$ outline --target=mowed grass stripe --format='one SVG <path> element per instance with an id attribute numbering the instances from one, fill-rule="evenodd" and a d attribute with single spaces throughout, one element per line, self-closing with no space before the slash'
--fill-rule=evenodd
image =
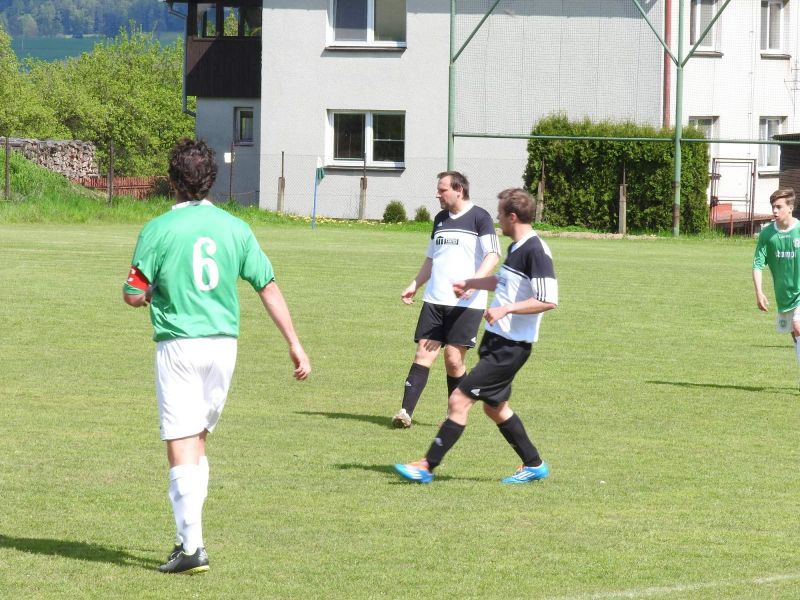
<path id="1" fill-rule="evenodd" d="M 0 439 L 0 594 L 21 598 L 166 597 L 180 594 L 252 598 L 623 597 L 626 592 L 707 598 L 791 597 L 796 570 L 797 418 L 798 372 L 788 337 L 773 333 L 774 316 L 756 310 L 750 278 L 753 241 L 547 239 L 554 253 L 561 298 L 560 308 L 545 316 L 540 343 L 516 381 L 512 402 L 554 472 L 541 484 L 509 488 L 497 482 L 515 469 L 518 459 L 477 406 L 464 435 L 428 486 L 406 485 L 393 475 L 390 464 L 422 456 L 445 412 L 444 370 L 436 364 L 410 431 L 389 429 L 413 352 L 412 336 L 419 306 L 402 306 L 398 294 L 420 267 L 427 242 L 426 234 L 259 225 L 255 232 L 272 261 L 315 369 L 310 381 L 294 383 L 286 349 L 253 292 L 242 284 L 242 333 L 237 371 L 226 412 L 209 445 L 213 481 L 205 513 L 205 535 L 213 569 L 203 578 L 169 578 L 153 571 L 171 546 L 172 519 L 166 494 L 166 460 L 158 434 L 152 376 L 153 346 L 147 313 L 128 309 L 119 296 L 139 228 L 132 225 L 2 225 L 0 231 L 2 397 L 5 418 Z"/>

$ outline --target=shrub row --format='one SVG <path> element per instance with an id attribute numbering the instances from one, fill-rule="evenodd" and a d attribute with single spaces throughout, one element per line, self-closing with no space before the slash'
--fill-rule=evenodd
<path id="1" fill-rule="evenodd" d="M 586 140 L 553 140 L 531 139 L 528 145 L 528 162 L 525 174 L 525 185 L 532 193 L 536 193 L 544 162 L 545 195 L 544 200 L 544 221 L 556 226 L 579 226 L 602 231 L 616 231 L 618 227 L 618 210 L 619 190 L 624 169 L 627 186 L 627 226 L 629 230 L 662 231 L 671 229 L 673 196 L 673 144 L 666 142 L 631 141 L 621 142 Z M 681 230 L 689 234 L 706 229 L 708 212 L 706 200 L 709 162 L 707 143 L 683 143 L 682 150 L 681 202 L 680 210 Z M 539 121 L 531 133 L 539 135 L 561 135 L 595 137 L 672 137 L 675 130 L 654 128 L 627 123 L 572 121 L 563 116 L 552 116 Z M 683 128 L 683 138 L 703 138 L 703 132 L 694 128 Z"/>

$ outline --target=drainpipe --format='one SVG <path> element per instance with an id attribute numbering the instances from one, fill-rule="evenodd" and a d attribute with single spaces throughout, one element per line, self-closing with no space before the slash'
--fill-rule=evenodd
<path id="1" fill-rule="evenodd" d="M 664 13 L 664 40 L 667 47 L 664 51 L 663 60 L 663 94 L 662 128 L 669 128 L 670 124 L 670 105 L 671 83 L 671 67 L 672 63 L 668 52 L 671 42 L 671 0 L 665 0 Z"/>
<path id="2" fill-rule="evenodd" d="M 184 59 L 182 83 L 182 112 L 196 119 L 196 113 L 188 109 L 188 100 L 186 90 L 186 83 L 188 59 L 187 53 L 188 45 L 188 15 L 175 10 L 173 7 L 173 0 L 167 0 L 169 14 L 183 19 L 185 23 L 184 30 Z"/>

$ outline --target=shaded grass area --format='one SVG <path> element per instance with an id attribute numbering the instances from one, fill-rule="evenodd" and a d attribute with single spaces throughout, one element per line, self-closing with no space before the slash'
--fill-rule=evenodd
<path id="1" fill-rule="evenodd" d="M 794 598 L 800 581 L 796 544 L 798 371 L 788 336 L 773 334 L 774 316 L 758 313 L 749 278 L 753 241 L 549 239 L 560 283 L 561 306 L 544 317 L 541 340 L 515 384 L 512 402 L 553 471 L 541 484 L 507 488 L 498 481 L 517 467 L 517 457 L 477 407 L 464 435 L 427 487 L 405 484 L 391 472 L 391 463 L 416 459 L 425 452 L 446 410 L 444 368 L 436 364 L 409 431 L 389 429 L 413 352 L 412 334 L 419 308 L 401 305 L 398 294 L 419 267 L 427 241 L 426 233 L 303 227 L 255 224 L 254 231 L 271 259 L 315 369 L 309 382 L 293 382 L 286 348 L 251 290 L 242 284 L 242 334 L 233 389 L 219 427 L 210 439 L 211 489 L 205 512 L 205 535 L 213 570 L 201 578 L 169 578 L 153 571 L 172 543 L 165 456 L 158 434 L 152 376 L 153 350 L 147 313 L 123 306 L 119 292 L 140 226 L 119 224 L 54 225 L 4 224 L 0 226 L 0 276 L 3 282 L 0 388 L 5 416 L 0 437 L 0 590 L 13 590 L 14 598 L 162 598 L 176 596 L 290 598 Z"/>

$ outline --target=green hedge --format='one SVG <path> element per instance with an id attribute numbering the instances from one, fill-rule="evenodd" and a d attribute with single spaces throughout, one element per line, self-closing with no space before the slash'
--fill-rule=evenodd
<path id="1" fill-rule="evenodd" d="M 621 142 L 582 140 L 552 140 L 530 139 L 528 146 L 528 163 L 525 175 L 525 185 L 533 194 L 537 190 L 543 160 L 545 172 L 544 221 L 557 226 L 581 226 L 597 230 L 617 232 L 619 190 L 624 166 L 627 186 L 627 228 L 631 231 L 664 231 L 672 228 L 672 212 L 673 144 L 666 142 Z M 706 229 L 708 214 L 706 191 L 709 179 L 708 146 L 702 143 L 683 143 L 682 147 L 681 232 L 694 233 Z M 569 121 L 565 116 L 550 116 L 538 122 L 532 134 L 607 137 L 671 137 L 675 131 L 624 123 Z M 683 138 L 702 138 L 704 133 L 694 128 L 683 128 Z"/>

